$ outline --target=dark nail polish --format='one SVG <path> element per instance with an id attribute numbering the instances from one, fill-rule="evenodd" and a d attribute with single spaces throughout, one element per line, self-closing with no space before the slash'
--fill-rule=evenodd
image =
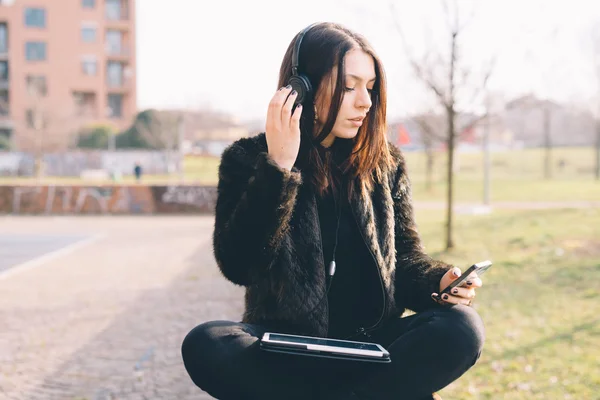
<path id="1" fill-rule="evenodd" d="M 292 87 L 289 83 L 286 87 L 286 89 L 290 89 Z"/>
<path id="2" fill-rule="evenodd" d="M 295 95 L 298 93 L 294 90 L 292 90 L 291 95 Z"/>
<path id="3" fill-rule="evenodd" d="M 448 295 L 446 294 L 444 294 L 443 297 L 444 300 L 447 300 L 448 299 Z"/>
<path id="4" fill-rule="evenodd" d="M 472 281 L 467 281 L 467 285 L 472 285 Z"/>
<path id="5" fill-rule="evenodd" d="M 458 289 L 453 289 L 453 294 L 457 294 L 458 293 Z"/>

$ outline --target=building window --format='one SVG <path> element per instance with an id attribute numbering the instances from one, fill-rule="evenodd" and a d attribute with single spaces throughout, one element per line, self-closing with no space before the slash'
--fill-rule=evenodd
<path id="1" fill-rule="evenodd" d="M 121 87 L 123 84 L 123 64 L 118 62 L 114 62 L 110 61 L 112 62 L 108 62 L 107 73 L 107 83 L 109 87 Z"/>
<path id="2" fill-rule="evenodd" d="M 35 128 L 36 124 L 35 123 L 35 115 L 34 110 L 30 109 L 27 109 L 26 112 L 26 116 L 25 116 L 27 128 L 31 129 Z"/>
<path id="3" fill-rule="evenodd" d="M 96 27 L 90 26 L 83 26 L 81 29 L 81 37 L 83 41 L 84 42 L 88 43 L 92 43 L 96 41 Z"/>
<path id="4" fill-rule="evenodd" d="M 25 118 L 26 122 L 27 128 L 32 129 L 44 129 L 48 127 L 48 120 L 44 118 L 42 111 L 38 109 L 30 109 L 32 108 L 26 110 Z"/>
<path id="5" fill-rule="evenodd" d="M 105 6 L 106 16 L 107 20 L 114 20 L 118 21 L 127 18 L 126 13 L 124 13 L 123 4 L 122 0 L 106 0 Z"/>
<path id="6" fill-rule="evenodd" d="M 26 78 L 26 83 L 27 93 L 31 96 L 39 96 L 43 97 L 47 95 L 47 84 L 46 77 L 42 75 L 28 75 Z"/>
<path id="7" fill-rule="evenodd" d="M 83 92 L 73 91 L 73 98 L 75 109 L 75 116 L 85 116 L 96 117 L 96 94 L 92 92 Z"/>
<path id="8" fill-rule="evenodd" d="M 119 55 L 122 53 L 122 49 L 123 35 L 121 31 L 111 30 L 106 31 L 106 47 L 109 54 L 115 55 Z"/>
<path id="9" fill-rule="evenodd" d="M 95 0 L 82 0 L 82 7 L 85 8 L 91 8 L 91 9 L 95 8 Z"/>
<path id="10" fill-rule="evenodd" d="M 93 76 L 97 75 L 97 60 L 95 56 L 88 56 L 82 58 L 82 70 L 83 74 L 89 76 Z"/>
<path id="11" fill-rule="evenodd" d="M 108 97 L 109 118 L 118 118 L 122 117 L 123 113 L 123 95 L 119 94 L 109 94 Z"/>
<path id="12" fill-rule="evenodd" d="M 8 36 L 7 27 L 6 23 L 0 23 L 0 53 L 7 53 L 8 51 Z"/>
<path id="13" fill-rule="evenodd" d="M 40 42 L 34 41 L 36 42 L 26 42 L 25 47 L 26 60 L 30 61 L 41 61 L 46 60 L 47 56 L 47 46 L 45 42 Z"/>
<path id="14" fill-rule="evenodd" d="M 0 116 L 8 116 L 9 114 L 9 95 L 8 90 L 3 90 L 1 91 L 0 92 Z"/>
<path id="15" fill-rule="evenodd" d="M 9 71 L 8 62 L 6 61 L 0 61 L 0 81 L 8 81 L 9 77 Z"/>
<path id="16" fill-rule="evenodd" d="M 25 25 L 29 27 L 46 28 L 46 10 L 42 8 L 25 8 Z"/>

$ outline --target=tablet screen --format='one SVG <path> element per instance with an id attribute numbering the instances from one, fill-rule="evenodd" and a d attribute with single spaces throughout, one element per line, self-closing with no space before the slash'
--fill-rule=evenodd
<path id="1" fill-rule="evenodd" d="M 274 334 L 270 334 L 270 339 L 277 341 L 293 343 L 301 343 L 306 344 L 323 345 L 337 347 L 341 347 L 355 349 L 367 350 L 376 351 L 381 351 L 380 348 L 373 344 L 356 342 L 355 343 L 349 342 L 340 341 L 332 339 L 314 338 L 309 338 L 293 336 L 291 337 L 283 335 Z"/>

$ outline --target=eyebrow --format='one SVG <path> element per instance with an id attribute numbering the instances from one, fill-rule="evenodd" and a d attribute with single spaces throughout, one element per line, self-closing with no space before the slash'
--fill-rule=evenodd
<path id="1" fill-rule="evenodd" d="M 350 74 L 346 74 L 347 77 L 350 77 L 355 79 L 359 81 L 363 81 L 364 80 L 360 77 L 356 75 Z M 373 78 L 368 81 L 369 82 L 374 82 L 376 79 L 376 77 Z"/>

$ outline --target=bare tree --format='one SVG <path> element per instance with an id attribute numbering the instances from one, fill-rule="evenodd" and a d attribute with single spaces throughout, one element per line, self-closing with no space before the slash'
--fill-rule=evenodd
<path id="1" fill-rule="evenodd" d="M 480 83 L 472 84 L 475 79 L 474 68 L 465 66 L 461 51 L 461 42 L 465 29 L 474 16 L 474 9 L 467 21 L 461 21 L 458 2 L 443 0 L 442 5 L 445 17 L 448 37 L 448 53 L 445 58 L 442 52 L 437 52 L 433 49 L 423 55 L 422 59 L 417 59 L 410 51 L 408 43 L 398 20 L 394 18 L 395 23 L 414 73 L 435 96 L 438 103 L 444 111 L 446 118 L 446 130 L 445 141 L 448 153 L 447 178 L 446 249 L 454 248 L 453 229 L 453 195 L 455 148 L 459 134 L 456 117 L 459 112 L 458 100 L 462 93 L 469 89 L 472 91 L 470 100 L 466 104 L 474 105 L 486 87 L 494 65 L 493 59 L 484 68 Z M 398 15 L 392 3 L 392 16 Z"/>
<path id="2" fill-rule="evenodd" d="M 444 137 L 445 126 L 443 116 L 440 119 L 440 116 L 431 112 L 416 115 L 412 118 L 419 127 L 421 134 L 421 139 L 424 149 L 426 158 L 425 175 L 425 190 L 430 193 L 432 189 L 433 172 L 435 153 L 435 145 L 443 141 Z"/>
<path id="3" fill-rule="evenodd" d="M 597 99 L 597 106 L 595 126 L 596 133 L 595 146 L 595 179 L 600 181 L 600 27 L 596 23 L 592 29 L 592 45 L 594 60 L 594 71 L 596 79 L 597 91 L 596 95 Z"/>
<path id="4" fill-rule="evenodd" d="M 179 153 L 181 142 L 181 132 L 183 120 L 183 116 L 179 113 L 170 111 L 160 111 L 152 110 L 148 112 L 148 118 L 138 118 L 135 123 L 135 128 L 146 142 L 154 148 L 165 151 L 167 165 L 170 173 L 172 168 L 174 151 Z M 181 169 L 180 164 L 178 159 L 178 169 Z"/>
<path id="5" fill-rule="evenodd" d="M 46 84 L 45 79 L 38 77 L 31 77 L 27 83 L 27 110 L 25 116 L 25 120 L 21 122 L 19 128 L 27 132 L 27 136 L 31 139 L 28 148 L 34 153 L 35 173 L 36 177 L 41 178 L 44 174 L 43 158 L 45 153 L 66 148 L 70 139 L 82 122 L 74 113 L 73 107 L 58 107 L 49 100 L 46 96 Z"/>

